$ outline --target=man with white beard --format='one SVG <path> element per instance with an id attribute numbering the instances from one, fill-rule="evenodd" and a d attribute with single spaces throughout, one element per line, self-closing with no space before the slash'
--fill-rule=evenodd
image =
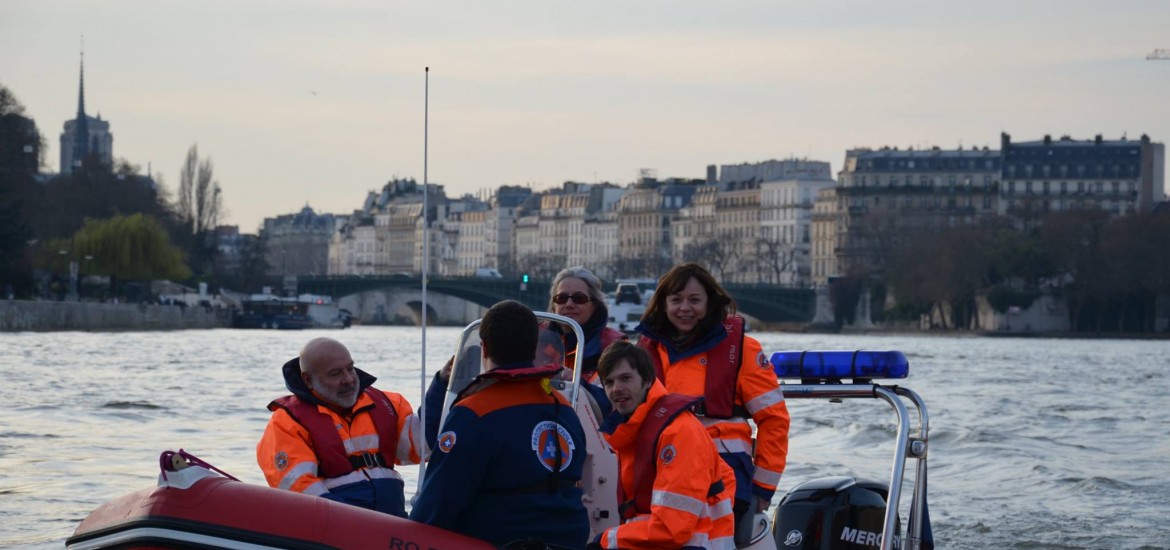
<path id="1" fill-rule="evenodd" d="M 316 338 L 306 344 L 298 357 L 287 362 L 282 368 L 286 386 L 293 394 L 275 400 L 267 406 L 273 414 L 257 447 L 257 461 L 271 487 L 305 493 L 406 518 L 402 476 L 394 469 L 394 464 L 417 464 L 421 446 L 419 422 L 410 405 L 400 394 L 371 387 L 375 377 L 355 367 L 348 349 L 338 341 L 328 338 Z"/>

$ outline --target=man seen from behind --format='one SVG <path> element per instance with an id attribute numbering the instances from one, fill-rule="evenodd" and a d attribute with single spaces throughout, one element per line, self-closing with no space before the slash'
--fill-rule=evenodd
<path id="1" fill-rule="evenodd" d="M 498 546 L 532 539 L 558 547 L 583 549 L 589 534 L 589 524 L 579 485 L 586 456 L 584 430 L 568 401 L 549 385 L 549 379 L 561 372 L 561 364 L 533 365 L 538 338 L 537 319 L 530 309 L 516 301 L 503 301 L 488 309 L 479 327 L 484 371 L 459 394 L 443 424 L 425 473 L 423 485 L 410 514 L 411 519 L 478 538 Z"/>

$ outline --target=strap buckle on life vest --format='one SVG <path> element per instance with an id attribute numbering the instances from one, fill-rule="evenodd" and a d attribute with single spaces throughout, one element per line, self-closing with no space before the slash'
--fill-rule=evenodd
<path id="1" fill-rule="evenodd" d="M 381 453 L 364 452 L 357 455 L 351 455 L 347 458 L 354 469 L 381 467 L 389 467 L 386 460 Z"/>
<path id="2" fill-rule="evenodd" d="M 753 417 L 745 406 L 739 405 L 734 405 L 732 411 L 732 416 L 728 418 L 740 418 L 749 419 Z M 692 411 L 696 416 L 703 417 L 710 417 L 708 416 L 704 400 L 693 407 Z"/>

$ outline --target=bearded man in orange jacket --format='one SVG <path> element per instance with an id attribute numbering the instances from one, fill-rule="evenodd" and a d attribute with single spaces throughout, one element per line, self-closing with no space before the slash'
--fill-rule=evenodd
<path id="1" fill-rule="evenodd" d="M 408 402 L 399 394 L 371 387 L 376 378 L 355 367 L 347 347 L 330 338 L 317 338 L 307 343 L 298 357 L 287 362 L 282 369 L 286 386 L 293 394 L 273 401 L 268 407 L 273 414 L 257 447 L 257 460 L 270 486 L 303 493 L 399 516 L 405 518 L 404 483 L 394 464 L 418 464 L 421 441 L 419 422 Z"/>
<path id="2" fill-rule="evenodd" d="M 649 355 L 635 344 L 623 341 L 614 343 L 600 356 L 598 371 L 615 412 L 601 429 L 617 453 L 620 465 L 619 502 L 623 524 L 605 532 L 591 544 L 592 548 L 652 549 L 665 548 L 735 548 L 732 501 L 735 493 L 735 474 L 720 456 L 705 428 L 691 411 L 700 399 L 680 394 L 668 394 L 663 384 L 657 380 Z"/>

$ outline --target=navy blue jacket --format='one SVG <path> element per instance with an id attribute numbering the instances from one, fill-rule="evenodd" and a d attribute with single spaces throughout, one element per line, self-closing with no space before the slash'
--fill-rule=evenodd
<path id="1" fill-rule="evenodd" d="M 559 366 L 532 367 L 531 362 L 501 366 L 478 377 L 459 397 L 445 421 L 426 470 L 423 485 L 410 515 L 410 519 L 478 538 L 498 546 L 533 537 L 549 544 L 572 548 L 585 548 L 590 527 L 579 484 L 586 455 L 584 431 L 572 409 L 558 392 L 548 390 L 544 381 L 560 370 Z"/>

